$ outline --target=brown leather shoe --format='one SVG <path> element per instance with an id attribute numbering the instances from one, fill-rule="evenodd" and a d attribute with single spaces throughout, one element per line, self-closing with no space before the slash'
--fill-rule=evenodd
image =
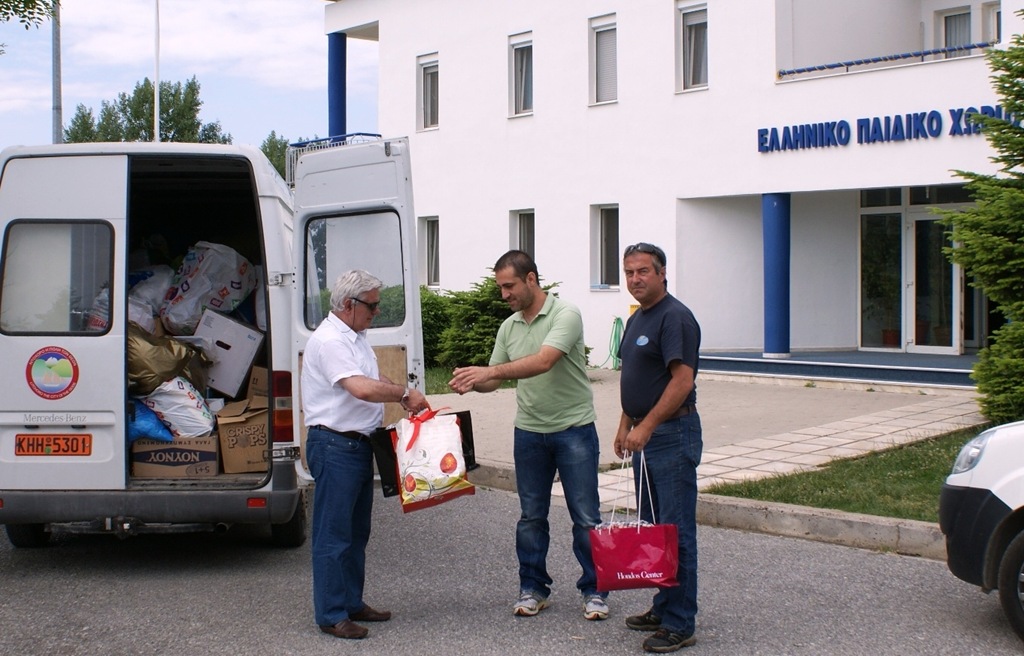
<path id="1" fill-rule="evenodd" d="M 338 638 L 349 639 L 364 639 L 368 634 L 368 629 L 357 624 L 350 619 L 346 619 L 332 626 L 327 626 L 321 625 L 320 630 L 333 636 Z"/>
<path id="2" fill-rule="evenodd" d="M 361 610 L 355 613 L 350 613 L 349 616 L 350 620 L 369 622 L 380 622 L 387 621 L 391 618 L 392 614 L 390 611 L 379 611 L 367 605 Z"/>

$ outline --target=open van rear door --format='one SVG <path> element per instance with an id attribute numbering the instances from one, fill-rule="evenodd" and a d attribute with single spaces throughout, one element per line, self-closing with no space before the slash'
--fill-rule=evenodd
<path id="1" fill-rule="evenodd" d="M 382 281 L 380 312 L 366 335 L 377 355 L 381 373 L 394 382 L 424 389 L 420 306 L 415 243 L 416 220 L 413 209 L 408 142 L 404 138 L 345 145 L 308 152 L 300 157 L 295 169 L 295 223 L 294 256 L 299 278 L 295 286 L 298 297 L 295 307 L 302 309 L 295 318 L 295 372 L 301 365 L 301 353 L 311 333 L 330 312 L 330 292 L 338 275 L 350 269 L 364 269 Z M 403 416 L 398 403 L 386 405 L 385 424 L 392 422 Z"/>
<path id="2" fill-rule="evenodd" d="M 126 486 L 125 431 L 125 325 L 126 292 L 124 288 L 128 165 L 126 156 L 19 157 L 16 149 L 10 149 L 11 156 L 0 164 L 0 362 L 4 362 L 0 414 L 0 488 L 34 490 L 119 490 Z"/>

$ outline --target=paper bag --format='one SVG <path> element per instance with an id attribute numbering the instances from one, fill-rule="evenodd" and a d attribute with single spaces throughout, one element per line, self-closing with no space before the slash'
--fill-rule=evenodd
<path id="1" fill-rule="evenodd" d="M 672 587 L 679 585 L 676 576 L 678 568 L 678 534 L 676 525 L 634 522 L 626 524 L 604 524 L 590 530 L 591 549 L 597 577 L 597 589 L 602 592 L 624 589 Z"/>

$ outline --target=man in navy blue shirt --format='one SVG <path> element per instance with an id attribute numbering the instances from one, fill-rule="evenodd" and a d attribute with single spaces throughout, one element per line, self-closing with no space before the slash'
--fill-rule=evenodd
<path id="1" fill-rule="evenodd" d="M 662 588 L 654 595 L 652 607 L 641 615 L 627 617 L 625 625 L 634 630 L 655 632 L 642 643 L 645 651 L 659 653 L 672 652 L 695 643 L 695 618 L 697 611 L 697 552 L 696 529 L 697 469 L 702 453 L 701 423 L 696 408 L 696 378 L 699 366 L 700 327 L 689 308 L 667 292 L 665 253 L 659 247 L 642 242 L 625 248 L 623 264 L 627 287 L 641 307 L 627 321 L 619 351 L 621 362 L 620 394 L 622 413 L 613 448 L 620 458 L 632 453 L 635 480 L 640 481 L 640 459 L 643 452 L 654 507 L 638 498 L 641 520 L 677 525 L 679 550 L 678 587 Z"/>

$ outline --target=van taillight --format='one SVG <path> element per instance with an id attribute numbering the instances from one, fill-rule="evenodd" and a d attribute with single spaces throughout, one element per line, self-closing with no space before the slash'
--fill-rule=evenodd
<path id="1" fill-rule="evenodd" d="M 271 376 L 271 386 L 274 405 L 272 409 L 273 415 L 273 442 L 294 442 L 295 438 L 292 414 L 292 380 L 291 373 L 286 371 L 274 371 Z"/>

